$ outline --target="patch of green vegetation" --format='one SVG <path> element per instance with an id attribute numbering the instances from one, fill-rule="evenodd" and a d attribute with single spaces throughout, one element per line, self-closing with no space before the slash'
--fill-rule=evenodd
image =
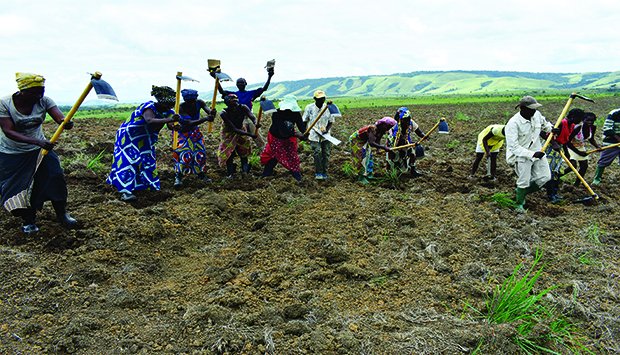
<path id="1" fill-rule="evenodd" d="M 458 121 L 471 121 L 473 118 L 459 111 L 459 112 L 456 113 L 455 118 Z"/>
<path id="2" fill-rule="evenodd" d="M 86 166 L 87 168 L 96 173 L 99 173 L 105 171 L 108 167 L 101 162 L 102 157 L 106 151 L 104 148 L 99 154 L 90 160 L 88 162 Z"/>
<path id="3" fill-rule="evenodd" d="M 312 153 L 312 148 L 308 142 L 304 141 L 300 141 L 299 144 L 299 149 L 304 153 Z"/>
<path id="4" fill-rule="evenodd" d="M 386 284 L 389 279 L 389 277 L 384 275 L 380 276 L 378 276 L 370 279 L 369 281 L 369 285 L 372 287 L 382 287 Z"/>
<path id="5" fill-rule="evenodd" d="M 590 255 L 590 252 L 586 252 L 584 253 L 578 257 L 578 260 L 581 264 L 586 265 L 593 265 L 597 263 L 595 259 Z"/>
<path id="6" fill-rule="evenodd" d="M 260 160 L 260 156 L 258 152 L 255 150 L 253 150 L 251 154 L 248 158 L 248 162 L 252 168 L 256 168 L 257 169 L 261 168 Z"/>
<path id="7" fill-rule="evenodd" d="M 455 139 L 456 140 L 452 140 L 446 144 L 446 147 L 450 149 L 453 149 L 458 147 L 461 143 L 460 141 Z"/>
<path id="8" fill-rule="evenodd" d="M 496 286 L 491 295 L 486 300 L 484 313 L 474 309 L 478 314 L 482 314 L 490 322 L 496 324 L 512 324 L 516 330 L 516 334 L 512 338 L 513 342 L 520 347 L 522 351 L 528 354 L 537 353 L 543 353 L 558 354 L 567 351 L 573 353 L 590 352 L 580 341 L 577 327 L 561 316 L 556 314 L 556 310 L 547 306 L 542 302 L 543 297 L 559 286 L 552 286 L 539 291 L 534 291 L 534 286 L 542 274 L 544 266 L 537 267 L 542 257 L 542 251 L 537 250 L 535 258 L 529 270 L 522 276 L 518 277 L 523 264 L 517 265 L 510 276 L 500 285 Z"/>
<path id="9" fill-rule="evenodd" d="M 600 238 L 602 234 L 602 232 L 597 222 L 591 222 L 588 227 L 586 234 L 587 239 L 594 244 L 598 245 L 602 244 Z"/>
<path id="10" fill-rule="evenodd" d="M 341 169 L 344 175 L 350 178 L 353 178 L 357 176 L 358 175 L 358 171 L 357 170 L 351 163 L 352 162 L 345 162 L 342 167 Z"/>
<path id="11" fill-rule="evenodd" d="M 382 183 L 387 184 L 395 188 L 399 187 L 401 183 L 401 176 L 402 174 L 399 169 L 392 167 L 388 168 L 386 168 L 383 177 L 377 180 L 378 183 Z"/>
<path id="12" fill-rule="evenodd" d="M 511 194 L 503 192 L 499 192 L 489 196 L 481 196 L 481 199 L 485 201 L 490 201 L 494 202 L 501 207 L 504 208 L 514 209 L 516 206 L 516 202 L 511 198 Z"/>

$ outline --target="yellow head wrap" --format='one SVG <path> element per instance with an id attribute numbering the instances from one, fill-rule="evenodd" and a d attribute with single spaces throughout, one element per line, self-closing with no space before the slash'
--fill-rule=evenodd
<path id="1" fill-rule="evenodd" d="M 29 73 L 25 73 L 18 72 L 16 75 L 16 80 L 19 91 L 26 89 L 36 87 L 44 87 L 45 79 L 43 76 L 37 74 Z"/>

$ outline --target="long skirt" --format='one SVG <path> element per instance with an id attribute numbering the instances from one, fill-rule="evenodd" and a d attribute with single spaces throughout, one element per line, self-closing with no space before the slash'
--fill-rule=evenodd
<path id="1" fill-rule="evenodd" d="M 198 174 L 205 171 L 206 153 L 203 136 L 199 128 L 197 127 L 187 132 L 178 132 L 178 144 L 177 149 L 174 150 L 173 155 L 174 164 L 176 173 L 180 173 L 183 175 L 194 174 Z"/>
<path id="2" fill-rule="evenodd" d="M 221 141 L 217 152 L 218 164 L 222 167 L 226 166 L 226 161 L 236 152 L 241 158 L 248 157 L 251 153 L 251 143 L 250 139 L 246 136 L 240 135 L 236 133 L 222 130 L 220 134 Z"/>
<path id="3" fill-rule="evenodd" d="M 114 156 L 111 171 L 107 179 L 107 183 L 112 184 L 120 193 L 130 193 L 134 191 L 150 189 L 158 191 L 161 187 L 156 161 L 155 144 L 158 138 L 157 134 L 149 131 L 146 124 L 140 125 L 127 125 L 124 123 L 117 131 L 114 152 Z"/>
<path id="4" fill-rule="evenodd" d="M 351 146 L 352 152 L 353 166 L 358 174 L 365 176 L 372 176 L 374 167 L 372 149 L 370 145 L 367 141 L 360 139 L 356 131 L 349 139 Z"/>
<path id="5" fill-rule="evenodd" d="M 260 156 L 260 161 L 262 165 L 266 165 L 270 160 L 275 159 L 284 167 L 288 170 L 294 172 L 300 172 L 300 160 L 297 152 L 298 148 L 298 141 L 296 137 L 292 137 L 283 139 L 277 138 L 269 132 L 267 138 L 267 144 L 262 152 Z"/>
<path id="6" fill-rule="evenodd" d="M 59 159 L 55 152 L 51 151 L 44 157 L 37 169 L 37 162 L 40 150 L 16 154 L 10 154 L 0 153 L 0 190 L 1 202 L 7 211 L 24 208 L 42 209 L 44 201 L 66 201 L 68 196 L 66 183 Z"/>

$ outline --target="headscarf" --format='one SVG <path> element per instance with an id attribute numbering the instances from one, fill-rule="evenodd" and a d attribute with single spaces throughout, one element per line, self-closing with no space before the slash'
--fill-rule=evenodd
<path id="1" fill-rule="evenodd" d="M 384 117 L 379 120 L 375 122 L 375 126 L 382 124 L 388 125 L 391 127 L 393 127 L 397 123 L 393 118 L 389 117 Z"/>
<path id="2" fill-rule="evenodd" d="M 279 106 L 280 110 L 290 110 L 294 112 L 301 112 L 301 109 L 297 102 L 296 98 L 293 94 L 288 94 L 283 97 L 283 99 L 279 102 Z"/>
<path id="3" fill-rule="evenodd" d="M 43 76 L 37 74 L 17 72 L 16 75 L 16 80 L 19 91 L 35 87 L 44 87 L 45 79 Z"/>
<path id="4" fill-rule="evenodd" d="M 195 100 L 199 97 L 197 96 L 199 96 L 197 91 L 192 89 L 183 89 L 181 92 L 181 94 L 183 98 L 184 101 Z"/>
<path id="5" fill-rule="evenodd" d="M 397 111 L 397 117 L 402 120 L 404 118 L 411 118 L 411 114 L 410 110 L 406 107 L 400 107 Z"/>
<path id="6" fill-rule="evenodd" d="M 151 96 L 155 97 L 158 102 L 166 104 L 166 103 L 170 104 L 174 104 L 176 100 L 176 92 L 171 88 L 167 86 L 158 86 L 152 85 Z"/>
<path id="7" fill-rule="evenodd" d="M 238 96 L 235 94 L 229 94 L 225 96 L 224 97 L 224 101 L 226 105 L 229 105 L 233 98 L 238 100 Z"/>

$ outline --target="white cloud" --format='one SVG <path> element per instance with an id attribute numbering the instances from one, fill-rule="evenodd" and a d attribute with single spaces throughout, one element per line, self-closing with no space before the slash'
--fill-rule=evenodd
<path id="1" fill-rule="evenodd" d="M 614 30 L 620 5 L 611 0 L 576 1 L 480 0 L 461 2 L 446 0 L 386 0 L 376 3 L 347 0 L 316 0 L 312 1 L 254 0 L 230 3 L 194 0 L 177 2 L 159 0 L 59 1 L 33 1 L 4 4 L 0 22 L 0 37 L 6 49 L 0 57 L 0 95 L 15 92 L 14 75 L 15 71 L 33 71 L 47 76 L 47 93 L 58 101 L 73 101 L 81 92 L 88 79 L 85 72 L 100 70 L 122 100 L 138 101 L 149 99 L 150 84 L 175 86 L 174 74 L 180 70 L 202 82 L 192 86 L 202 91 L 210 91 L 214 82 L 205 71 L 207 58 L 221 58 L 223 70 L 235 78 L 243 76 L 251 83 L 263 83 L 267 76 L 263 68 L 266 61 L 273 58 L 277 60 L 275 81 L 338 76 L 385 74 L 423 70 L 504 70 L 570 72 L 583 71 L 616 71 L 619 48 L 618 37 Z"/>

